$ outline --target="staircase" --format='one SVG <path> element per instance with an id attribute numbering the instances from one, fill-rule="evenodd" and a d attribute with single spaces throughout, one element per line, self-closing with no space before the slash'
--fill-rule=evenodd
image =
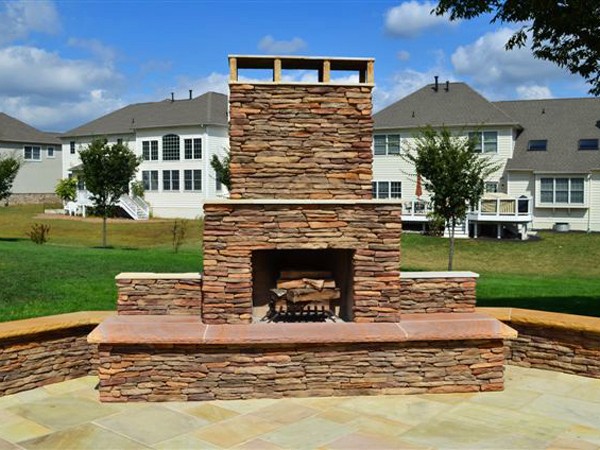
<path id="1" fill-rule="evenodd" d="M 120 207 L 134 220 L 148 220 L 149 218 L 150 206 L 141 198 L 136 196 L 132 196 L 125 194 L 120 197 L 118 205 Z"/>
<path id="2" fill-rule="evenodd" d="M 458 239 L 468 238 L 469 236 L 468 220 L 466 218 L 465 220 L 458 222 L 455 227 L 455 238 Z M 445 228 L 443 237 L 449 238 L 450 228 L 449 224 Z"/>

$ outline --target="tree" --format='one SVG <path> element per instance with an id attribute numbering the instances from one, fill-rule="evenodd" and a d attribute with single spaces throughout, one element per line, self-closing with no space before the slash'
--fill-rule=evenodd
<path id="1" fill-rule="evenodd" d="M 118 202 L 120 197 L 128 192 L 128 184 L 134 177 L 141 161 L 126 145 L 118 143 L 109 146 L 106 139 L 95 139 L 88 147 L 80 152 L 80 156 L 82 163 L 83 180 L 90 194 L 97 213 L 103 217 L 102 246 L 106 247 L 107 243 L 106 234 L 106 222 L 109 215 L 114 209 Z"/>
<path id="2" fill-rule="evenodd" d="M 21 161 L 17 158 L 13 156 L 0 157 L 0 201 L 4 200 L 6 205 L 8 205 L 8 199 L 12 193 L 12 185 L 21 166 Z"/>
<path id="3" fill-rule="evenodd" d="M 406 148 L 403 157 L 414 165 L 417 173 L 422 176 L 425 189 L 430 192 L 434 214 L 443 218 L 450 227 L 449 238 L 449 247 L 448 270 L 452 270 L 453 266 L 455 235 L 455 228 L 458 221 L 464 219 L 471 205 L 477 204 L 484 192 L 484 180 L 499 167 L 483 155 L 474 152 L 475 142 L 464 138 L 452 136 L 451 132 L 444 128 L 440 132 L 428 127 L 421 130 L 416 139 L 414 147 Z"/>
<path id="4" fill-rule="evenodd" d="M 59 180 L 55 188 L 55 192 L 58 197 L 65 202 L 74 201 L 76 197 L 77 191 L 77 180 L 74 176 L 70 178 L 66 178 Z"/>
<path id="5" fill-rule="evenodd" d="M 217 180 L 227 187 L 228 190 L 230 190 L 231 184 L 230 161 L 230 156 L 225 156 L 221 162 L 217 155 L 213 155 L 211 161 L 211 165 L 215 172 Z"/>
<path id="6" fill-rule="evenodd" d="M 572 73 L 581 75 L 592 87 L 589 92 L 593 95 L 600 96 L 600 21 L 600 2 L 596 0 L 567 0 L 559 1 L 537 0 L 439 0 L 438 5 L 432 12 L 439 16 L 449 13 L 450 20 L 469 19 L 486 14 L 493 14 L 491 22 L 514 23 L 520 26 L 506 44 L 507 50 L 525 46 L 530 34 L 532 51 L 537 58 L 547 60 L 567 69 Z"/>

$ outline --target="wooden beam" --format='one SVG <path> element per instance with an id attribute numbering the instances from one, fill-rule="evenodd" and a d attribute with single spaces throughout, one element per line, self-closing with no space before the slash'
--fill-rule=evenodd
<path id="1" fill-rule="evenodd" d="M 239 81 L 238 80 L 237 59 L 238 58 L 232 57 L 229 58 L 230 76 L 230 81 L 235 82 Z"/>
<path id="2" fill-rule="evenodd" d="M 281 59 L 277 58 L 274 61 L 273 76 L 273 80 L 275 83 L 279 83 L 281 81 L 281 77 L 282 67 Z"/>
<path id="3" fill-rule="evenodd" d="M 329 83 L 331 79 L 331 62 L 328 60 L 324 60 L 323 63 L 323 67 L 322 82 L 327 83 Z"/>
<path id="4" fill-rule="evenodd" d="M 370 84 L 374 84 L 374 61 L 368 61 L 367 64 L 367 77 L 366 82 Z"/>

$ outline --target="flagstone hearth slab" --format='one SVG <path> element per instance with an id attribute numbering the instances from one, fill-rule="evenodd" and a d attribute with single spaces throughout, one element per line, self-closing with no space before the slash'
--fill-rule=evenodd
<path id="1" fill-rule="evenodd" d="M 205 325 L 198 316 L 117 316 L 109 317 L 88 336 L 88 342 L 96 344 L 117 344 L 158 345 L 163 344 L 228 345 L 269 344 L 322 344 L 396 342 L 454 340 L 499 339 L 510 339 L 516 337 L 516 332 L 495 319 L 480 313 L 434 313 L 430 314 L 404 314 L 397 323 L 262 323 L 239 325 Z"/>

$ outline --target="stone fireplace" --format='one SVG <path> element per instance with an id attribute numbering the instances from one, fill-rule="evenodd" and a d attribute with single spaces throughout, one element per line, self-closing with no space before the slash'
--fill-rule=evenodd
<path id="1" fill-rule="evenodd" d="M 88 338 L 99 347 L 100 398 L 104 401 L 169 401 L 279 397 L 493 391 L 503 389 L 504 341 L 516 335 L 497 320 L 475 312 L 476 273 L 400 273 L 401 201 L 371 199 L 373 59 L 245 56 L 230 56 L 230 114 L 231 198 L 204 203 L 204 274 L 119 274 L 118 316 L 106 320 Z M 306 83 L 284 81 L 284 70 L 314 71 L 316 80 Z M 269 69 L 273 77 L 263 81 L 245 81 L 239 72 L 247 69 Z M 355 71 L 357 83 L 336 82 L 335 71 Z"/>
<path id="2" fill-rule="evenodd" d="M 399 200 L 379 201 L 371 200 L 372 158 L 372 117 L 373 59 L 342 59 L 246 57 L 231 56 L 230 114 L 231 200 L 205 203 L 203 309 L 204 323 L 249 323 L 257 318 L 253 308 L 264 306 L 274 285 L 273 272 L 267 289 L 266 277 L 253 264 L 269 269 L 274 265 L 264 258 L 278 259 L 295 254 L 294 266 L 307 270 L 319 270 L 326 262 L 332 265 L 344 296 L 333 307 L 345 321 L 396 321 L 400 312 L 399 264 L 400 260 L 401 204 Z M 280 83 L 280 71 L 289 68 L 303 70 L 318 69 L 319 80 L 314 83 Z M 240 81 L 238 71 L 251 68 L 273 69 L 273 80 L 261 83 Z M 355 70 L 359 82 L 352 84 L 331 82 L 335 70 Z"/>

